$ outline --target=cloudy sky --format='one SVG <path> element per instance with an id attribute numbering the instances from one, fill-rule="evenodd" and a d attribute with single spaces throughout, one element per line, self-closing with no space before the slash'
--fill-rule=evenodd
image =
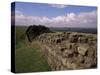
<path id="1" fill-rule="evenodd" d="M 96 28 L 97 26 L 97 9 L 96 7 L 84 6 L 67 5 L 55 4 L 48 4 L 38 3 L 34 3 L 16 2 L 15 6 L 15 26 L 16 25 L 22 26 L 23 25 L 27 26 L 35 24 L 36 25 L 40 25 L 38 24 L 44 25 L 48 27 L 75 27 L 90 28 Z M 13 12 L 14 10 L 12 9 L 12 11 Z M 13 14 L 12 17 L 14 16 Z M 14 8 L 13 6 L 12 8 L 13 8 Z"/>

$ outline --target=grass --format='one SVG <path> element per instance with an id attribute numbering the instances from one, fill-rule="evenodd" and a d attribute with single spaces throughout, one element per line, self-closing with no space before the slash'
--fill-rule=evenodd
<path id="1" fill-rule="evenodd" d="M 16 43 L 15 58 L 15 63 L 16 71 L 17 73 L 28 72 L 39 72 L 46 71 L 50 71 L 51 69 L 44 57 L 41 52 L 40 47 L 36 44 L 38 43 L 33 42 L 31 45 L 28 41 L 29 40 L 26 40 L 25 32 L 27 28 L 28 27 L 16 27 Z"/>

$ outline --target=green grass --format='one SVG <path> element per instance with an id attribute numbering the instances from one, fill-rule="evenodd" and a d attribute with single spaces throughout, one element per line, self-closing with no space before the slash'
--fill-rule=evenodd
<path id="1" fill-rule="evenodd" d="M 31 45 L 28 41 L 29 40 L 26 40 L 25 32 L 27 28 L 28 27 L 16 27 L 16 43 L 15 58 L 15 63 L 16 71 L 17 73 L 28 72 L 39 72 L 46 71 L 50 71 L 51 69 L 47 62 L 42 54 L 42 53 L 39 46 L 38 47 L 37 43 L 33 42 Z"/>

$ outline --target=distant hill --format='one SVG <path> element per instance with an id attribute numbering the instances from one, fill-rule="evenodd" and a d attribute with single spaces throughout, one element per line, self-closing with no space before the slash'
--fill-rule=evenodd
<path id="1" fill-rule="evenodd" d="M 95 28 L 76 28 L 64 27 L 50 27 L 51 30 L 56 31 L 66 32 L 67 31 L 73 32 L 77 32 L 90 33 L 97 34 L 97 29 Z"/>

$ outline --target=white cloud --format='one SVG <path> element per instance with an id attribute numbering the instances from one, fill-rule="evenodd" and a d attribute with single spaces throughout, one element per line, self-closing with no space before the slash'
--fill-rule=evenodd
<path id="1" fill-rule="evenodd" d="M 15 14 L 20 15 L 24 14 L 20 11 L 16 10 L 15 13 Z"/>
<path id="2" fill-rule="evenodd" d="M 51 7 L 59 8 L 63 8 L 67 7 L 67 5 L 59 4 L 51 4 Z"/>
<path id="3" fill-rule="evenodd" d="M 45 16 L 41 17 L 37 16 L 27 16 L 22 14 L 21 12 L 17 14 L 16 12 L 15 20 L 15 24 L 18 25 L 26 25 L 26 26 L 35 24 L 36 25 L 40 25 L 38 24 L 44 25 L 50 27 L 93 27 L 91 28 L 96 27 L 97 23 L 97 12 L 96 11 L 92 11 L 90 12 L 82 12 L 78 14 L 72 13 L 67 13 L 66 15 L 53 17 L 51 18 L 49 18 Z"/>

